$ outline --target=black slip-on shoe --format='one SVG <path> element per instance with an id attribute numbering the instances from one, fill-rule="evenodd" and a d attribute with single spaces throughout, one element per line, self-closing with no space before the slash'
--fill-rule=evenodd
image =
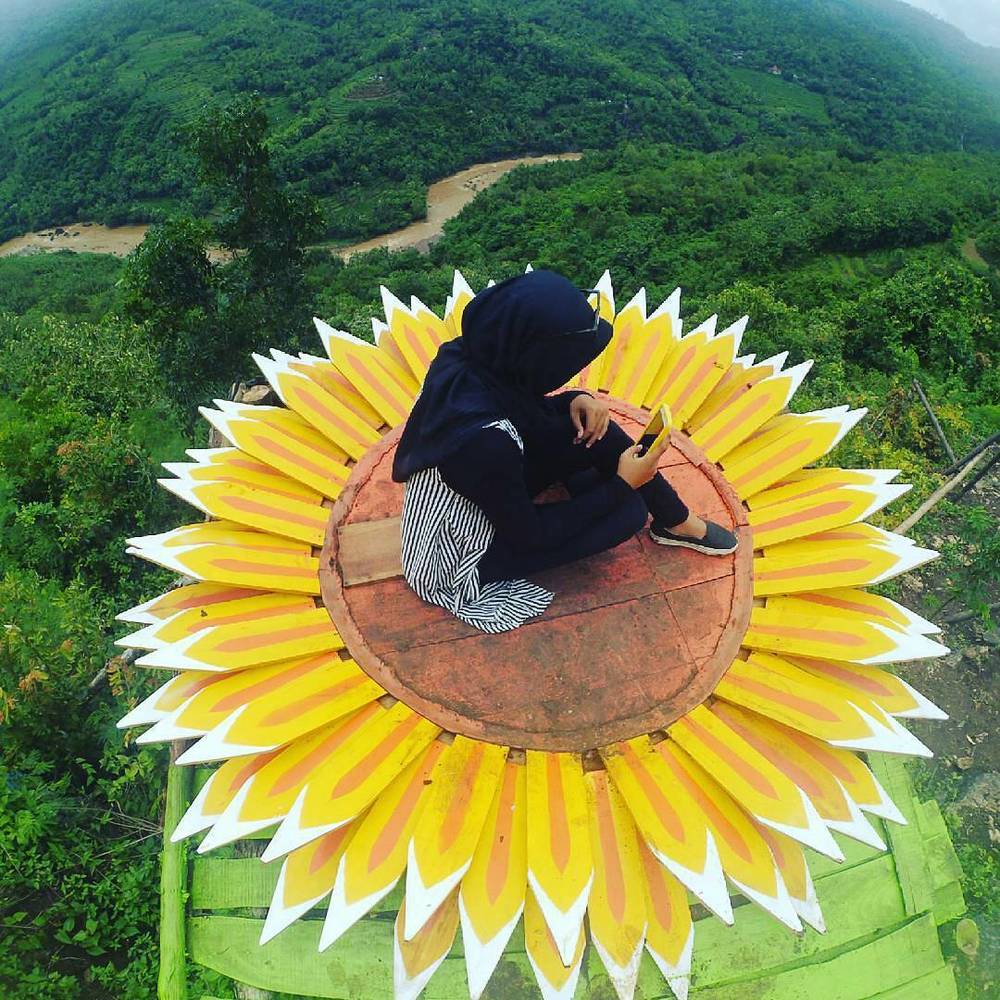
<path id="1" fill-rule="evenodd" d="M 654 522 L 649 529 L 651 539 L 658 544 L 685 547 L 710 555 L 728 555 L 738 548 L 738 539 L 736 535 L 712 521 L 707 521 L 707 530 L 705 536 L 701 539 L 675 534 Z"/>

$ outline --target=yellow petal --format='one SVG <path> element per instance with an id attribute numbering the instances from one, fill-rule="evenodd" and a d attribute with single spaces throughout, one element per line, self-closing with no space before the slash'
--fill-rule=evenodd
<path id="1" fill-rule="evenodd" d="M 402 936 L 406 918 L 406 899 L 401 905 L 396 917 L 394 939 L 394 997 L 398 1000 L 414 1000 L 449 952 L 454 941 L 459 919 L 457 899 L 459 891 L 456 887 L 414 937 L 408 940 Z"/>
<path id="2" fill-rule="evenodd" d="M 639 853 L 643 868 L 643 885 L 647 906 L 646 947 L 667 981 L 680 980 L 679 987 L 686 988 L 690 970 L 694 928 L 685 888 L 652 853 L 644 841 L 639 838 Z"/>
<path id="3" fill-rule="evenodd" d="M 720 719 L 703 706 L 698 706 L 670 727 L 667 732 L 692 758 L 709 771 L 734 799 L 749 813 L 760 821 L 829 856 L 839 860 L 843 856 L 810 802 L 794 784 Z"/>
<path id="4" fill-rule="evenodd" d="M 194 482 L 184 479 L 160 479 L 159 484 L 210 516 L 227 519 L 247 527 L 300 541 L 320 548 L 323 544 L 330 513 L 318 502 L 310 502 L 279 495 L 253 486 L 244 486 L 230 482 Z"/>
<path id="5" fill-rule="evenodd" d="M 663 362 L 679 340 L 681 325 L 679 317 L 679 289 L 641 323 L 630 328 L 619 347 L 615 362 L 609 367 L 610 375 L 609 394 L 637 406 L 642 405 Z M 617 322 L 615 336 L 619 337 Z"/>
<path id="6" fill-rule="evenodd" d="M 642 837 L 663 864 L 725 922 L 732 922 L 732 910 L 717 852 L 703 814 L 697 808 L 688 790 L 651 743 L 647 735 L 601 748 L 600 754 L 611 777 L 626 803 Z"/>
<path id="7" fill-rule="evenodd" d="M 411 373 L 396 363 L 388 353 L 353 337 L 344 331 L 339 331 L 318 320 L 314 319 L 332 363 L 391 427 L 406 419 L 419 388 Z"/>
<path id="8" fill-rule="evenodd" d="M 588 902 L 588 918 L 591 938 L 619 994 L 630 995 L 636 983 L 645 931 L 646 918 L 642 868 L 638 850 L 638 841 L 632 817 L 621 795 L 604 770 L 593 770 L 585 773 L 588 794 L 591 840 L 594 865 L 594 881 Z"/>
<path id="9" fill-rule="evenodd" d="M 353 831 L 352 826 L 348 825 L 331 832 L 289 854 L 283 862 L 259 943 L 265 943 L 323 899 L 332 889 L 341 857 Z"/>
<path id="10" fill-rule="evenodd" d="M 828 453 L 866 413 L 865 409 L 849 412 L 838 408 L 828 411 L 818 411 L 808 414 L 789 414 L 773 419 L 773 428 L 767 424 L 757 433 L 719 459 L 727 480 L 742 499 L 747 499 Z"/>
<path id="11" fill-rule="evenodd" d="M 407 878 L 408 917 L 404 932 L 407 938 L 412 937 L 469 867 L 489 809 L 495 797 L 508 748 L 468 738 L 458 734 L 439 762 L 432 777 L 431 794 L 418 820 L 411 840 Z"/>
<path id="12" fill-rule="evenodd" d="M 314 607 L 259 620 L 212 626 L 169 645 L 152 651 L 137 662 L 143 665 L 166 667 L 174 669 L 201 669 L 213 671 L 236 670 L 343 648 L 343 643 L 331 622 L 325 608 Z"/>
<path id="13" fill-rule="evenodd" d="M 426 749 L 441 729 L 399 702 L 386 711 L 377 701 L 367 708 L 378 708 L 376 714 L 361 725 L 339 746 L 336 756 L 325 761 L 321 771 L 314 772 L 294 813 L 287 816 L 262 856 L 266 862 L 353 819 L 375 799 L 409 761 Z"/>
<path id="14" fill-rule="evenodd" d="M 312 379 L 291 367 L 295 359 L 275 350 L 274 360 L 254 353 L 254 359 L 282 401 L 328 440 L 355 459 L 360 459 L 370 446 L 380 440 L 378 432 Z"/>
<path id="15" fill-rule="evenodd" d="M 548 925 L 541 906 L 530 889 L 526 896 L 524 914 L 524 931 L 526 952 L 542 993 L 544 1000 L 572 1000 L 579 974 L 585 945 L 585 932 L 581 922 L 574 938 L 573 945 L 565 962 Z"/>
<path id="16" fill-rule="evenodd" d="M 759 834 L 750 818 L 717 781 L 673 740 L 666 740 L 658 744 L 658 750 L 689 789 L 700 810 L 704 815 L 717 845 L 726 875 L 746 896 L 782 922 L 796 930 L 800 929 L 800 923 L 782 882 L 776 872 L 773 858 L 766 843 Z"/>
<path id="17" fill-rule="evenodd" d="M 447 744 L 434 739 L 423 753 L 417 754 L 378 796 L 364 814 L 350 826 L 355 830 L 346 847 L 331 898 L 320 940 L 320 950 L 327 948 L 395 886 L 406 865 L 408 843 L 418 816 L 429 796 L 430 776 Z"/>
<path id="18" fill-rule="evenodd" d="M 575 754 L 529 750 L 527 752 L 528 880 L 536 894 L 563 958 L 569 960 L 581 925 L 593 875 L 593 864 L 589 837 L 586 790 L 580 757 Z"/>
<path id="19" fill-rule="evenodd" d="M 299 415 L 286 408 L 237 404 L 215 399 L 216 410 L 200 407 L 200 413 L 229 441 L 243 452 L 332 499 L 338 497 L 348 477 L 348 469 L 344 463 L 348 453 L 330 440 Z"/>
<path id="20" fill-rule="evenodd" d="M 476 997 L 483 991 L 523 910 L 527 883 L 526 766 L 508 758 L 469 868 L 461 883 L 460 906 L 467 973 L 471 994 Z"/>

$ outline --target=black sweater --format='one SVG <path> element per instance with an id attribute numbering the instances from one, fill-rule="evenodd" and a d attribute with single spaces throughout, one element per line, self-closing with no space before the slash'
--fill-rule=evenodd
<path id="1" fill-rule="evenodd" d="M 559 547 L 595 520 L 605 516 L 633 492 L 631 485 L 616 474 L 598 483 L 591 489 L 568 500 L 536 504 L 529 493 L 524 474 L 524 458 L 518 445 L 502 428 L 488 427 L 477 432 L 459 449 L 439 465 L 439 472 L 447 485 L 476 504 L 485 514 L 495 529 L 497 541 L 518 554 Z M 578 392 L 566 392 L 550 398 L 554 410 L 568 413 L 570 401 Z"/>

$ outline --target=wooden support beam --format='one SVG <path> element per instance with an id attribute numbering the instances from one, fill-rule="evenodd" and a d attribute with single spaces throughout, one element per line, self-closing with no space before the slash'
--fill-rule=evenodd
<path id="1" fill-rule="evenodd" d="M 943 471 L 944 474 L 951 474 L 964 465 L 974 457 L 987 449 L 992 445 L 1000 443 L 1000 433 L 996 433 L 978 444 L 965 455 Z"/>
<path id="2" fill-rule="evenodd" d="M 971 472 L 976 465 L 985 458 L 985 450 L 975 455 L 960 471 L 937 490 L 909 516 L 892 529 L 894 532 L 902 534 L 910 529 L 927 513 L 937 505 L 943 498 L 960 484 Z"/>

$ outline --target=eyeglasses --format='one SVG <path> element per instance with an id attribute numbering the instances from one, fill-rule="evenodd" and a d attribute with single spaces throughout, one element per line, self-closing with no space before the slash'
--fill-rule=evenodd
<path id="1" fill-rule="evenodd" d="M 588 334 L 593 334 L 598 330 L 601 318 L 601 292 L 598 288 L 588 289 L 579 288 L 579 291 L 589 298 L 590 295 L 597 295 L 597 301 L 593 324 L 588 328 L 565 332 L 559 335 L 570 336 Z"/>

